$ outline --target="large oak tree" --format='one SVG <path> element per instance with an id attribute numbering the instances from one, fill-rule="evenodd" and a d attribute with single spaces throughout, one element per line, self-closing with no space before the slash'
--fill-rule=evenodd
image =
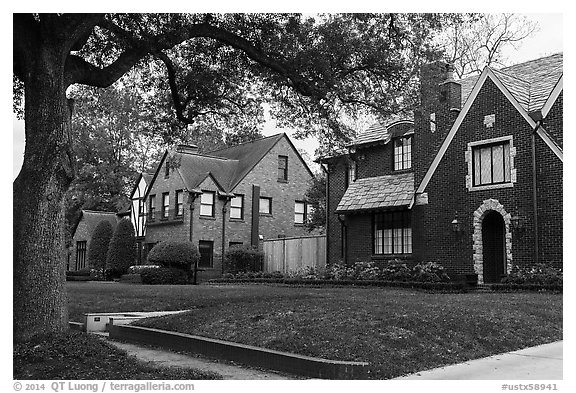
<path id="1" fill-rule="evenodd" d="M 350 139 L 352 131 L 343 125 L 341 120 L 356 113 L 360 108 L 368 108 L 385 116 L 409 104 L 418 65 L 433 54 L 426 45 L 431 29 L 439 28 L 439 17 L 435 15 L 396 14 L 326 15 L 307 19 L 299 15 L 266 14 L 15 14 L 13 18 L 13 66 L 16 94 L 23 89 L 26 143 L 23 166 L 13 186 L 14 298 L 14 340 L 25 340 L 35 335 L 67 329 L 67 318 L 63 251 L 64 195 L 74 177 L 75 157 L 71 135 L 73 106 L 67 97 L 67 88 L 76 84 L 106 88 L 135 67 L 142 73 L 142 91 L 149 95 L 164 88 L 171 92 L 173 113 L 180 122 L 198 125 L 209 116 L 225 119 L 240 119 L 240 123 L 262 121 L 261 104 L 267 102 L 279 124 L 299 128 L 302 134 L 316 133 L 324 144 Z"/>

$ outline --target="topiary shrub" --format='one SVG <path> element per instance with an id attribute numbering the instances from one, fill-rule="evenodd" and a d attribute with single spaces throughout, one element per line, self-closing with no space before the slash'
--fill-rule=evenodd
<path id="1" fill-rule="evenodd" d="M 188 283 L 188 277 L 185 271 L 181 269 L 177 268 L 168 268 L 166 267 L 154 268 L 142 269 L 139 273 L 143 284 L 154 285 L 182 285 Z"/>
<path id="2" fill-rule="evenodd" d="M 248 246 L 239 246 L 235 247 L 231 247 L 226 251 L 225 256 L 224 271 L 235 274 L 241 272 L 252 272 L 263 271 L 263 266 L 264 256 L 263 252 L 255 248 Z"/>
<path id="3" fill-rule="evenodd" d="M 200 254 L 194 243 L 188 242 L 164 241 L 154 246 L 148 255 L 148 263 L 161 266 L 177 268 L 188 271 L 200 260 Z"/>
<path id="4" fill-rule="evenodd" d="M 103 220 L 97 225 L 92 234 L 87 257 L 89 267 L 101 273 L 104 271 L 106 264 L 107 256 L 110 243 L 114 230 L 112 225 L 109 221 Z"/>
<path id="5" fill-rule="evenodd" d="M 127 269 L 135 263 L 137 256 L 137 252 L 134 227 L 129 219 L 122 219 L 117 225 L 111 240 L 107 255 L 106 266 L 106 275 L 108 279 L 118 278 L 127 272 Z"/>

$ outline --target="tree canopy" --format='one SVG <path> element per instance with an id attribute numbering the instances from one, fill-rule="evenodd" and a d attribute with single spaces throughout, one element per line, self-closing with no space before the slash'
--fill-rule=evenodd
<path id="1" fill-rule="evenodd" d="M 14 338 L 20 341 L 42 333 L 67 329 L 62 255 L 65 195 L 75 175 L 78 144 L 73 143 L 74 118 L 69 94 L 71 86 L 84 85 L 99 88 L 108 87 L 132 70 L 137 74 L 133 78 L 143 96 L 161 107 L 168 91 L 171 101 L 167 110 L 192 131 L 202 134 L 204 122 L 250 134 L 263 122 L 262 102 L 267 102 L 279 126 L 289 125 L 299 130 L 300 136 L 316 134 L 326 150 L 348 141 L 355 133 L 345 122 L 365 109 L 383 117 L 413 107 L 418 69 L 422 63 L 438 58 L 439 54 L 430 43 L 431 32 L 440 28 L 444 16 L 433 14 L 332 14 L 307 17 L 297 14 L 13 14 L 13 72 L 15 76 L 15 99 L 24 98 L 26 145 L 23 166 L 13 186 L 14 296 Z M 177 135 L 179 128 L 174 126 L 167 135 Z"/>

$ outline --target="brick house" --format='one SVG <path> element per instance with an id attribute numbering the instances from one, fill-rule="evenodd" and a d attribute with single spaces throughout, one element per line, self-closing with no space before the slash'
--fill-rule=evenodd
<path id="1" fill-rule="evenodd" d="M 79 218 L 73 231 L 72 244 L 67 253 L 67 270 L 74 271 L 89 267 L 88 266 L 87 255 L 93 231 L 101 221 L 107 221 L 111 223 L 113 228 L 115 228 L 117 223 L 120 219 L 120 216 L 113 212 L 106 212 L 86 210 L 82 210 Z"/>
<path id="2" fill-rule="evenodd" d="M 412 120 L 408 119 L 371 127 L 350 145 L 347 153 L 322 159 L 328 174 L 327 230 L 329 263 L 402 259 L 408 262 L 435 261 L 444 265 L 455 279 L 476 278 L 481 283 L 495 282 L 514 267 L 545 263 L 562 268 L 563 80 L 562 53 L 498 70 L 486 67 L 482 75 L 454 81 L 450 67 L 439 63 L 426 66 L 421 75 L 420 105 Z"/>
<path id="3" fill-rule="evenodd" d="M 222 271 L 223 251 L 234 245 L 251 245 L 258 246 L 260 239 L 299 236 L 307 234 L 305 223 L 307 212 L 305 193 L 313 176 L 311 171 L 286 134 L 279 134 L 251 142 L 204 154 L 199 152 L 196 146 L 179 145 L 174 153 L 166 152 L 150 182 L 145 197 L 146 221 L 145 244 L 147 253 L 157 242 L 166 240 L 191 241 L 197 246 L 201 254 L 201 278 L 217 277 Z"/>

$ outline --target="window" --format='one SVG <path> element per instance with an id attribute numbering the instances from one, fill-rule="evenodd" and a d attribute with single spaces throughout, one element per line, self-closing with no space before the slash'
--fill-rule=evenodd
<path id="1" fill-rule="evenodd" d="M 294 220 L 295 224 L 304 224 L 306 220 L 306 203 L 302 201 L 296 201 L 295 204 L 295 213 Z"/>
<path id="2" fill-rule="evenodd" d="M 139 209 L 138 216 L 140 217 L 144 215 L 144 201 L 143 199 L 139 199 Z"/>
<path id="3" fill-rule="evenodd" d="M 155 220 L 155 216 L 156 202 L 155 203 L 156 196 L 154 195 L 150 195 L 149 200 L 149 218 L 151 221 Z"/>
<path id="4" fill-rule="evenodd" d="M 214 208 L 215 192 L 207 191 L 202 191 L 201 197 L 200 216 L 210 217 L 214 217 Z"/>
<path id="5" fill-rule="evenodd" d="M 200 240 L 199 243 L 200 260 L 198 264 L 199 267 L 213 267 L 213 241 L 208 241 Z"/>
<path id="6" fill-rule="evenodd" d="M 356 180 L 356 163 L 355 161 L 351 161 L 348 166 L 347 169 L 346 183 L 347 187 L 353 182 Z"/>
<path id="7" fill-rule="evenodd" d="M 411 168 L 411 157 L 412 136 L 398 138 L 394 140 L 394 170 L 398 170 L 407 169 Z"/>
<path id="8" fill-rule="evenodd" d="M 242 195 L 236 195 L 235 197 L 231 199 L 230 206 L 230 218 L 233 219 L 243 219 L 243 212 L 244 196 Z"/>
<path id="9" fill-rule="evenodd" d="M 162 219 L 166 219 L 169 218 L 169 193 L 163 193 L 162 196 Z"/>
<path id="10" fill-rule="evenodd" d="M 182 217 L 183 215 L 183 190 L 177 190 L 176 193 L 175 207 L 175 211 L 176 217 Z"/>
<path id="11" fill-rule="evenodd" d="M 279 155 L 278 158 L 278 180 L 281 181 L 287 181 L 288 179 L 288 158 L 287 156 Z"/>
<path id="12" fill-rule="evenodd" d="M 272 214 L 272 198 L 266 197 L 260 197 L 259 206 L 259 213 L 266 214 Z"/>
<path id="13" fill-rule="evenodd" d="M 473 164 L 473 185 L 477 186 L 497 184 L 507 183 L 511 182 L 510 141 L 503 141 L 490 144 L 477 146 L 472 148 Z"/>
<path id="14" fill-rule="evenodd" d="M 165 163 L 165 178 L 168 178 L 170 173 L 170 166 L 168 160 L 166 160 Z"/>
<path id="15" fill-rule="evenodd" d="M 373 248 L 374 254 L 407 254 L 412 253 L 412 239 L 411 216 L 409 211 L 394 212 L 378 213 L 374 215 Z"/>
<path id="16" fill-rule="evenodd" d="M 229 243 L 229 248 L 236 247 L 241 247 L 243 244 L 243 242 L 231 241 Z"/>
<path id="17" fill-rule="evenodd" d="M 86 267 L 86 262 L 87 242 L 85 241 L 77 241 L 76 244 L 76 270 L 82 269 L 82 268 Z"/>

